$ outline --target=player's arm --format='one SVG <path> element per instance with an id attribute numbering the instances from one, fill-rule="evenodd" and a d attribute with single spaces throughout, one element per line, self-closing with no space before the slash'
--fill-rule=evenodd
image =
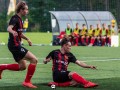
<path id="1" fill-rule="evenodd" d="M 18 33 L 12 29 L 13 27 L 13 25 L 9 25 L 7 29 L 8 32 L 12 34 L 14 35 L 12 36 L 18 36 Z"/>
<path id="2" fill-rule="evenodd" d="M 50 57 L 43 60 L 44 65 L 45 63 L 46 65 L 49 61 L 50 63 L 50 60 L 53 58 Z"/>
<path id="3" fill-rule="evenodd" d="M 71 53 L 70 58 L 69 56 L 69 61 L 74 63 L 84 68 L 87 68 L 96 69 L 96 67 L 91 65 L 87 65 L 87 64 L 83 62 L 78 60 L 79 59 L 75 59 L 77 58 Z"/>
<path id="4" fill-rule="evenodd" d="M 21 38 L 25 39 L 25 41 L 26 39 L 28 43 L 30 47 L 31 45 L 32 47 L 32 43 L 30 39 L 28 38 L 22 33 L 21 36 Z"/>
<path id="5" fill-rule="evenodd" d="M 52 60 L 54 56 L 54 51 L 53 51 L 49 53 L 47 57 L 43 60 L 43 63 L 46 64 L 49 62 L 50 62 L 51 58 Z"/>
<path id="6" fill-rule="evenodd" d="M 91 65 L 87 65 L 87 64 L 81 61 L 77 60 L 76 61 L 75 63 L 80 66 L 84 68 L 87 68 L 96 69 L 96 67 Z"/>

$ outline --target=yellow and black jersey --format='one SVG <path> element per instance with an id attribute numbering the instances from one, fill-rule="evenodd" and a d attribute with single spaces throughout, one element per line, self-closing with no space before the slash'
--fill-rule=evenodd
<path id="1" fill-rule="evenodd" d="M 79 29 L 75 28 L 73 31 L 74 34 L 79 34 L 80 33 L 80 29 L 78 28 Z"/>
<path id="2" fill-rule="evenodd" d="M 112 36 L 110 35 L 114 34 L 114 30 L 112 29 L 108 29 L 106 30 L 107 36 Z"/>
<path id="3" fill-rule="evenodd" d="M 99 36 L 101 31 L 101 29 L 96 29 L 93 31 L 94 35 L 95 36 Z"/>
<path id="4" fill-rule="evenodd" d="M 88 30 L 87 29 L 84 29 L 80 30 L 80 35 L 87 35 Z"/>
<path id="5" fill-rule="evenodd" d="M 93 33 L 94 29 L 90 29 L 89 31 L 88 29 L 88 36 L 93 36 Z"/>

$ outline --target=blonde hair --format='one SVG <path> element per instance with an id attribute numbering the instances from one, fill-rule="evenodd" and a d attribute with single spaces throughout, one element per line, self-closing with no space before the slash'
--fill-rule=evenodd
<path id="1" fill-rule="evenodd" d="M 16 11 L 15 9 L 16 13 L 19 13 L 21 9 L 24 10 L 26 5 L 27 5 L 25 1 L 23 1 L 19 2 L 16 6 Z"/>

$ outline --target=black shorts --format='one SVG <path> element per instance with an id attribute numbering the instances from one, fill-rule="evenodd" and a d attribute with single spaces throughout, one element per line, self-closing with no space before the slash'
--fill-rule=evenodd
<path id="1" fill-rule="evenodd" d="M 69 81 L 73 80 L 71 79 L 70 79 L 68 75 L 70 72 L 71 71 L 53 71 L 53 81 L 56 82 L 61 83 Z"/>
<path id="2" fill-rule="evenodd" d="M 16 62 L 17 62 L 23 59 L 28 51 L 28 50 L 21 46 L 19 46 L 15 47 L 17 46 L 13 47 L 8 46 L 8 47 L 14 58 Z"/>

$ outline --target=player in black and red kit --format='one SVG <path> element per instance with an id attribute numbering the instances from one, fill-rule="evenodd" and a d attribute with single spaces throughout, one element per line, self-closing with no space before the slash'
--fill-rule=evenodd
<path id="1" fill-rule="evenodd" d="M 23 86 L 31 88 L 38 88 L 32 84 L 31 79 L 35 71 L 37 62 L 37 58 L 29 51 L 25 48 L 21 46 L 21 38 L 25 39 L 25 41 L 26 39 L 30 47 L 32 44 L 32 43 L 22 32 L 23 28 L 22 19 L 21 20 L 22 16 L 23 16 L 27 15 L 28 11 L 28 7 L 26 3 L 27 2 L 22 1 L 18 3 L 16 7 L 16 14 L 11 18 L 7 29 L 9 33 L 8 46 L 8 48 L 12 54 L 14 58 L 17 63 L 18 64 L 0 64 L 0 78 L 1 80 L 1 75 L 4 70 L 8 70 L 17 71 L 25 70 L 26 68 L 26 60 L 30 61 L 30 63 L 28 67 L 28 69 L 25 80 L 22 84 Z"/>
<path id="2" fill-rule="evenodd" d="M 48 64 L 46 63 L 49 62 L 52 58 L 53 62 L 53 68 L 52 66 L 53 75 L 53 81 L 55 82 L 50 82 L 49 85 L 55 84 L 57 86 L 71 86 L 79 84 L 84 85 L 82 86 L 86 88 L 93 87 L 97 86 L 98 85 L 92 82 L 88 81 L 81 76 L 75 72 L 68 71 L 67 68 L 70 62 L 74 63 L 84 68 L 88 68 L 95 69 L 97 68 L 94 66 L 90 66 L 76 59 L 76 57 L 70 52 L 71 48 L 71 44 L 69 40 L 65 39 L 64 38 L 61 42 L 61 48 L 62 49 L 54 50 L 48 54 L 48 55 L 44 61 L 43 60 L 44 64 Z"/>

